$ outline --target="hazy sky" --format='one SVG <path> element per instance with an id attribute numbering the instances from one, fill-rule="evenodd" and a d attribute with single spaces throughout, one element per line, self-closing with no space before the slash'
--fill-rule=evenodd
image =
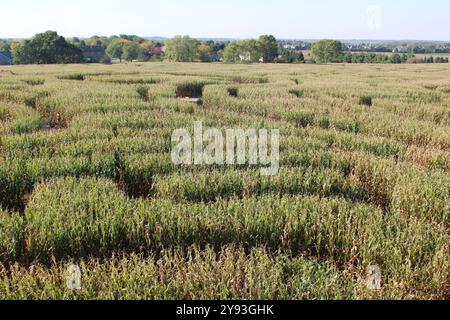
<path id="1" fill-rule="evenodd" d="M 217 37 L 246 38 L 255 37 L 261 34 L 273 34 L 279 38 L 295 38 L 384 39 L 450 40 L 450 0 L 311 0 L 307 1 L 297 0 L 219 0 L 166 0 L 162 1 L 150 0 L 0 0 L 0 38 L 28 37 L 34 34 L 48 30 L 54 30 L 67 37 L 74 36 L 109 35 L 123 33 L 144 36 L 172 36 L 180 34 L 186 34 L 196 37 Z"/>

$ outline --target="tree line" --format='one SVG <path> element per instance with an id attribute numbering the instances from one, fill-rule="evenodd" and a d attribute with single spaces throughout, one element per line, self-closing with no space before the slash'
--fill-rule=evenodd
<path id="1" fill-rule="evenodd" d="M 99 62 L 109 63 L 113 60 L 138 61 L 164 60 L 178 62 L 216 62 L 220 61 L 226 63 L 253 63 L 257 62 L 270 63 L 302 63 L 306 62 L 303 52 L 295 47 L 283 46 L 283 42 L 278 40 L 272 35 L 263 35 L 256 39 L 241 40 L 228 42 L 202 41 L 186 36 L 177 36 L 167 41 L 153 42 L 135 35 L 123 35 L 107 37 L 94 36 L 88 39 L 81 40 L 78 38 L 66 39 L 52 30 L 36 35 L 31 39 L 12 43 L 0 42 L 0 49 L 10 51 L 14 64 L 49 64 L 78 63 L 83 62 L 83 49 L 87 46 L 98 46 L 104 49 L 105 55 Z M 448 57 L 431 57 L 420 59 L 411 54 L 396 54 L 357 53 L 349 51 L 339 40 L 320 40 L 311 46 L 311 63 L 390 63 L 394 64 L 407 63 L 448 63 Z"/>
<path id="2" fill-rule="evenodd" d="M 14 64 L 53 64 L 76 63 L 81 62 L 83 57 L 81 50 L 74 45 L 67 42 L 63 37 L 52 31 L 47 32 L 35 35 L 32 39 L 21 42 L 22 43 L 16 42 L 11 45 L 11 52 Z"/>
<path id="3" fill-rule="evenodd" d="M 349 51 L 345 51 L 342 42 L 335 40 L 320 40 L 311 47 L 311 53 L 314 60 L 319 63 L 355 63 L 388 64 L 415 63 L 448 63 L 449 61 L 447 57 L 439 57 L 433 58 L 433 57 L 422 59 L 416 57 L 413 53 L 405 54 L 401 54 L 395 53 L 391 55 L 371 53 L 354 53 Z"/>

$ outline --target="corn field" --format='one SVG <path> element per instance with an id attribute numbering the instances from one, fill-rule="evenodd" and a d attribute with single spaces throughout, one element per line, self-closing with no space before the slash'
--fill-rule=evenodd
<path id="1" fill-rule="evenodd" d="M 102 65 L 15 66 L 0 74 L 0 299 L 448 299 L 450 275 L 449 229 L 450 197 L 450 67 L 446 65 L 242 65 L 213 64 L 138 63 Z M 192 129 L 194 121 L 203 121 L 205 127 L 278 129 L 281 133 L 279 174 L 272 177 L 261 176 L 258 168 L 249 164 L 234 166 L 174 165 L 171 159 L 173 131 L 180 128 Z M 65 268 L 75 262 L 82 270 L 82 290 L 69 290 L 66 285 Z M 366 280 L 366 267 L 377 264 L 382 270 L 382 290 L 368 290 Z M 185 98 L 199 99 L 197 104 Z"/>

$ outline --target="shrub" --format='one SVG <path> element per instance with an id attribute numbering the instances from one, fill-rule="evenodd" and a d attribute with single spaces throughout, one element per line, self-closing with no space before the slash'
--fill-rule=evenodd
<path id="1" fill-rule="evenodd" d="M 373 100 L 372 102 L 372 97 L 370 96 L 362 96 L 361 98 L 360 96 L 359 104 L 362 105 L 368 106 L 372 106 Z"/>
<path id="2" fill-rule="evenodd" d="M 304 128 L 314 125 L 315 115 L 314 113 L 304 112 L 296 112 L 298 113 L 293 113 L 289 115 L 289 120 L 293 122 L 299 127 Z"/>
<path id="3" fill-rule="evenodd" d="M 43 85 L 45 82 L 45 80 L 43 79 L 24 79 L 26 80 L 21 80 L 25 83 L 31 86 Z"/>
<path id="4" fill-rule="evenodd" d="M 85 75 L 83 74 L 68 74 L 70 75 L 66 75 L 58 76 L 58 79 L 63 80 L 67 80 L 84 81 L 85 79 Z"/>
<path id="5" fill-rule="evenodd" d="M 0 121 L 5 121 L 10 119 L 11 115 L 10 111 L 5 107 L 0 105 Z"/>
<path id="6" fill-rule="evenodd" d="M 204 82 L 186 82 L 184 83 L 178 84 L 176 88 L 176 97 L 202 98 L 201 97 L 203 96 L 203 91 L 205 84 Z"/>
<path id="7" fill-rule="evenodd" d="M 239 91 L 239 89 L 235 87 L 229 87 L 227 90 L 228 94 L 233 97 L 238 97 Z"/>
<path id="8" fill-rule="evenodd" d="M 299 89 L 291 89 L 290 91 L 289 89 L 289 94 L 296 96 L 298 98 L 300 98 L 304 96 L 304 91 Z"/>
<path id="9" fill-rule="evenodd" d="M 136 90 L 142 100 L 147 101 L 149 101 L 149 88 L 145 86 L 138 86 Z"/>

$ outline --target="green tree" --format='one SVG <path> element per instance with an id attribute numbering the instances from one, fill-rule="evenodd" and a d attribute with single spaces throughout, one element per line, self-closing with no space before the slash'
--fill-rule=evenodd
<path id="1" fill-rule="evenodd" d="M 199 44 L 196 49 L 196 60 L 200 61 L 201 62 L 211 62 L 212 56 L 212 50 L 210 46 L 206 44 Z"/>
<path id="2" fill-rule="evenodd" d="M 170 61 L 181 62 L 192 62 L 195 60 L 197 51 L 198 41 L 188 36 L 177 36 L 172 39 L 166 42 L 165 58 Z"/>
<path id="3" fill-rule="evenodd" d="M 27 64 L 28 61 L 30 61 L 30 57 L 27 56 L 30 54 L 29 50 L 25 50 L 25 46 L 18 42 L 16 42 L 12 44 L 11 48 L 11 52 L 13 63 L 14 64 Z"/>
<path id="4" fill-rule="evenodd" d="M 277 58 L 279 54 L 277 41 L 275 37 L 271 35 L 263 35 L 259 37 L 258 42 L 259 53 L 263 59 L 263 62 L 272 62 Z"/>
<path id="5" fill-rule="evenodd" d="M 124 50 L 124 46 L 127 41 L 126 40 L 118 39 L 114 39 L 108 46 L 106 50 L 106 54 L 112 59 L 119 59 L 121 63 Z"/>
<path id="6" fill-rule="evenodd" d="M 11 51 L 11 46 L 9 42 L 8 41 L 0 40 L 0 53 L 10 53 Z"/>
<path id="7" fill-rule="evenodd" d="M 312 46 L 311 51 L 313 58 L 319 63 L 338 62 L 342 61 L 342 42 L 335 40 L 320 40 Z"/>
<path id="8" fill-rule="evenodd" d="M 149 61 L 152 56 L 153 56 L 153 51 L 155 47 L 154 43 L 151 41 L 143 41 L 143 42 L 139 44 L 139 49 L 138 60 L 141 61 Z"/>
<path id="9" fill-rule="evenodd" d="M 140 48 L 138 43 L 130 41 L 124 43 L 123 48 L 122 59 L 131 62 L 134 60 L 138 59 L 139 55 L 139 52 Z"/>
<path id="10" fill-rule="evenodd" d="M 23 42 L 14 46 L 13 55 L 13 62 L 16 64 L 53 64 L 74 63 L 78 63 L 82 61 L 82 51 L 74 45 L 69 43 L 62 37 L 53 31 L 47 31 L 47 32 L 35 35 L 31 40 L 26 40 Z"/>
<path id="11" fill-rule="evenodd" d="M 281 47 L 279 49 L 279 53 L 280 57 L 274 60 L 275 61 L 279 63 L 303 63 L 305 60 L 303 53 L 299 50 L 293 49 L 288 49 Z"/>
<path id="12" fill-rule="evenodd" d="M 227 63 L 235 63 L 240 61 L 240 56 L 239 58 L 240 50 L 240 46 L 238 42 L 232 42 L 225 46 L 225 48 L 222 57 L 224 62 Z"/>
<path id="13" fill-rule="evenodd" d="M 343 61 L 347 63 L 352 63 L 353 61 L 352 53 L 348 51 L 344 54 L 343 59 Z"/>
<path id="14" fill-rule="evenodd" d="M 241 41 L 231 42 L 226 46 L 223 54 L 223 58 L 224 62 L 231 63 L 236 63 L 243 62 L 245 63 L 258 62 L 261 57 L 260 52 L 258 41 L 254 40 L 243 40 Z"/>
<path id="15" fill-rule="evenodd" d="M 390 57 L 390 62 L 394 64 L 398 64 L 402 63 L 402 59 L 400 55 L 396 53 L 394 54 Z"/>

